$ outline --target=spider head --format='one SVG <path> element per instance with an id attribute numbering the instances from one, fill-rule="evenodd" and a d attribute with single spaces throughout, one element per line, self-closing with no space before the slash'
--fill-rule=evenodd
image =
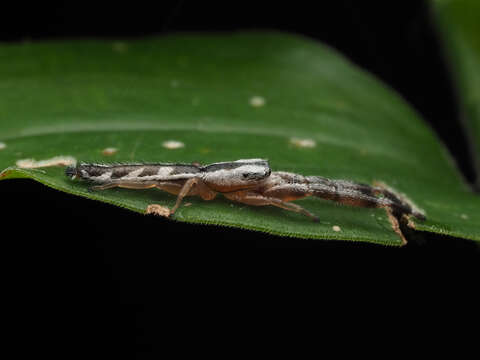
<path id="1" fill-rule="evenodd" d="M 65 170 L 65 175 L 72 179 L 72 180 L 76 178 L 78 175 L 77 171 L 77 167 L 75 166 L 68 166 Z"/>
<path id="2" fill-rule="evenodd" d="M 248 159 L 229 162 L 212 164 L 207 166 L 202 169 L 204 173 L 203 179 L 211 188 L 221 192 L 233 191 L 252 188 L 258 185 L 260 181 L 266 178 L 270 175 L 271 171 L 267 160 L 259 159 Z"/>

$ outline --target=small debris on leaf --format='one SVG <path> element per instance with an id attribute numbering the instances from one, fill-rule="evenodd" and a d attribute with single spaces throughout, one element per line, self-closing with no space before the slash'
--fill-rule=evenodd
<path id="1" fill-rule="evenodd" d="M 110 148 L 105 148 L 102 152 L 103 155 L 108 156 L 114 155 L 114 154 L 118 152 L 118 149 L 113 147 L 108 147 Z"/>
<path id="2" fill-rule="evenodd" d="M 185 147 L 185 145 L 183 142 L 174 140 L 170 140 L 163 142 L 162 146 L 165 148 L 170 149 L 177 149 Z"/>
<path id="3" fill-rule="evenodd" d="M 52 158 L 37 161 L 34 159 L 23 159 L 16 161 L 16 165 L 21 168 L 30 168 L 28 169 L 56 166 L 68 166 L 75 165 L 77 161 L 74 157 L 68 156 L 57 156 Z"/>
<path id="4" fill-rule="evenodd" d="M 149 204 L 146 209 L 145 214 L 151 214 L 164 217 L 169 217 L 170 215 L 170 209 L 167 207 L 156 204 Z"/>
<path id="5" fill-rule="evenodd" d="M 250 98 L 249 102 L 252 107 L 260 107 L 264 106 L 266 102 L 265 98 L 264 98 L 260 96 L 254 96 Z"/>
<path id="6" fill-rule="evenodd" d="M 302 148 L 313 148 L 316 146 L 316 142 L 312 139 L 311 139 L 292 138 L 291 137 L 290 142 L 291 144 L 297 147 Z"/>

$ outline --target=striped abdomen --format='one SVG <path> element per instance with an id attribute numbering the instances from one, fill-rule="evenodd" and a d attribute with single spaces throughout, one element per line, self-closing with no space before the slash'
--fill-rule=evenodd
<path id="1" fill-rule="evenodd" d="M 98 164 L 81 163 L 76 166 L 68 167 L 64 173 L 73 179 L 77 177 L 100 184 L 104 183 L 125 182 L 167 181 L 182 180 L 193 177 L 200 173 L 200 169 L 196 165 L 180 164 L 127 164 L 129 165 L 121 164 L 108 165 Z"/>

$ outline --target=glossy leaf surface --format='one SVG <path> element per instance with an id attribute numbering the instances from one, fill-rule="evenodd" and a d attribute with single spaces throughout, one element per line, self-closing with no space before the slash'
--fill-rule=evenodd
<path id="1" fill-rule="evenodd" d="M 236 33 L 223 35 L 180 35 L 124 42 L 90 41 L 52 42 L 0 46 L 0 141 L 6 145 L 0 152 L 0 169 L 6 169 L 1 178 L 28 177 L 65 192 L 114 204 L 142 213 L 150 203 L 173 206 L 176 197 L 157 190 L 136 190 L 114 189 L 92 193 L 87 191 L 87 184 L 66 178 L 62 168 L 20 169 L 14 165 L 18 160 L 31 158 L 42 160 L 58 156 L 72 156 L 80 161 L 111 162 L 196 162 L 205 163 L 250 158 L 269 158 L 272 169 L 371 183 L 381 181 L 405 194 L 426 212 L 428 221 L 416 223 L 417 229 L 480 240 L 480 200 L 470 192 L 437 139 L 415 111 L 393 91 L 328 47 L 300 37 L 276 33 Z M 219 197 L 212 202 L 190 197 L 191 206 L 182 206 L 174 218 L 181 221 L 227 225 L 304 238 L 356 240 L 400 246 L 400 239 L 392 230 L 383 210 L 342 207 L 323 200 L 310 198 L 297 202 L 321 218 L 320 224 L 303 216 L 276 208 L 246 206 Z M 185 146 L 178 149 L 166 149 L 162 144 L 169 140 L 181 141 Z M 103 155 L 103 150 L 112 147 L 118 150 L 113 156 Z"/>

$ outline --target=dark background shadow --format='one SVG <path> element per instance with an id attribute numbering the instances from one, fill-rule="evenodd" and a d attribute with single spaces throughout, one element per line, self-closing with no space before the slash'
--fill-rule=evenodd
<path id="1" fill-rule="evenodd" d="M 235 229 L 183 224 L 139 215 L 107 205 L 67 195 L 26 180 L 1 182 L 2 220 L 5 228 L 15 229 L 10 235 L 2 237 L 8 272 L 6 288 L 11 297 L 12 333 L 23 333 L 20 344 L 48 352 L 50 344 L 62 344 L 76 352 L 132 357 L 146 355 L 157 344 L 182 344 L 175 334 L 204 333 L 214 314 L 225 314 L 225 320 L 215 323 L 220 330 L 233 323 L 242 323 L 260 307 L 267 314 L 278 302 L 293 294 L 277 290 L 293 288 L 298 295 L 321 284 L 325 293 L 320 303 L 328 307 L 349 306 L 347 300 L 340 295 L 348 292 L 332 279 L 342 278 L 342 283 L 355 289 L 349 296 L 368 308 L 368 291 L 353 284 L 362 275 L 379 283 L 391 296 L 386 303 L 409 302 L 402 290 L 408 288 L 404 280 L 429 284 L 439 282 L 443 268 L 457 281 L 468 276 L 479 261 L 478 247 L 472 242 L 443 236 L 419 233 L 411 236 L 409 244 L 401 249 L 353 243 L 291 239 Z M 10 42 L 83 37 L 131 38 L 182 31 L 229 31 L 243 29 L 276 29 L 301 34 L 329 44 L 394 88 L 428 121 L 451 152 L 466 179 L 472 183 L 474 175 L 462 130 L 459 125 L 455 93 L 424 1 L 380 2 L 339 1 L 291 2 L 286 5 L 248 1 L 213 2 L 185 1 L 137 2 L 126 5 L 96 2 L 59 2 L 54 5 L 17 3 L 8 5 L 1 13 L 0 40 Z M 295 254 L 275 259 L 265 254 L 253 261 L 251 254 L 254 248 L 308 248 L 314 250 L 314 258 L 299 260 Z M 280 297 L 270 303 L 262 301 L 275 293 Z M 416 298 L 427 295 L 421 286 Z M 296 311 L 302 312 L 302 306 L 294 304 Z M 192 343 L 199 349 L 206 344 Z M 324 321 L 332 320 L 324 313 Z M 216 334 L 225 342 L 224 335 Z"/>

